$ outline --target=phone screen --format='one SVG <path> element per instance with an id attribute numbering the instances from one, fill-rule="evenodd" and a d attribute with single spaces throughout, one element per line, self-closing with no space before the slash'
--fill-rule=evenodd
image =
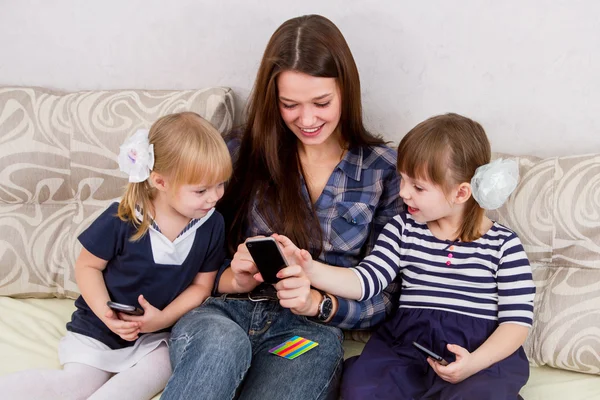
<path id="1" fill-rule="evenodd" d="M 426 356 L 431 358 L 437 362 L 442 365 L 448 365 L 448 362 L 439 355 L 428 349 L 416 342 L 412 342 L 412 344 Z"/>
<path id="2" fill-rule="evenodd" d="M 246 241 L 246 245 L 257 267 L 263 278 L 264 282 L 272 284 L 278 282 L 279 280 L 276 275 L 279 271 L 287 266 L 287 262 L 282 254 L 276 241 L 272 238 L 258 238 L 256 239 L 250 239 Z"/>

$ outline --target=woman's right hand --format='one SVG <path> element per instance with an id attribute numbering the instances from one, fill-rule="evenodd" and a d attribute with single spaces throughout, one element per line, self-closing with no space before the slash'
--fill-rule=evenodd
<path id="1" fill-rule="evenodd" d="M 108 328 L 123 339 L 127 341 L 134 341 L 138 339 L 140 331 L 140 323 L 136 322 L 125 321 L 118 318 L 117 314 L 113 310 L 109 308 L 105 313 L 105 317 L 103 321 Z"/>
<path id="2" fill-rule="evenodd" d="M 254 288 L 258 286 L 260 282 L 255 279 L 253 276 L 259 272 L 247 248 L 245 243 L 241 243 L 238 247 L 236 252 L 234 255 L 230 265 L 231 270 L 233 274 L 233 286 L 238 293 L 246 293 L 251 292 Z"/>

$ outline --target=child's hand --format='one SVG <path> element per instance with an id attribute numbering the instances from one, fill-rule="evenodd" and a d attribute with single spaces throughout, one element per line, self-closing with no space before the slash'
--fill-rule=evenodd
<path id="1" fill-rule="evenodd" d="M 140 327 L 138 332 L 146 333 L 150 333 L 166 328 L 162 311 L 152 306 L 141 294 L 138 298 L 139 305 L 144 309 L 144 315 L 140 316 L 133 316 L 122 313 L 119 313 L 120 318 L 124 320 L 138 323 Z"/>
<path id="2" fill-rule="evenodd" d="M 115 312 L 109 308 L 105 314 L 105 318 L 103 322 L 111 331 L 119 336 L 123 339 L 127 341 L 136 341 L 140 332 L 140 322 L 126 321 L 119 319 Z"/>
<path id="3" fill-rule="evenodd" d="M 297 257 L 297 251 L 300 250 L 290 239 L 283 235 L 277 234 L 273 234 L 272 236 L 281 246 L 282 251 L 289 265 L 299 264 L 299 260 Z"/>
<path id="4" fill-rule="evenodd" d="M 307 278 L 310 287 L 310 282 L 309 271 L 312 271 L 313 266 L 312 261 L 312 257 L 308 251 L 296 248 L 294 255 L 294 260 L 299 260 L 294 264 L 290 264 L 289 266 L 282 269 L 277 273 L 277 277 L 281 279 L 292 277 L 298 277 Z M 253 278 L 260 282 L 265 282 L 260 273 L 256 273 Z"/>
<path id="5" fill-rule="evenodd" d="M 298 263 L 309 278 L 310 279 L 315 267 L 311 254 L 307 250 L 301 249 L 303 250 L 296 250 L 295 257 L 298 261 Z"/>
<path id="6" fill-rule="evenodd" d="M 282 246 L 283 251 L 287 261 L 291 265 L 300 265 L 303 269 L 309 278 L 310 278 L 313 268 L 312 257 L 308 251 L 299 249 L 290 239 L 285 236 L 277 234 L 273 234 L 272 237 L 279 242 Z"/>
<path id="7" fill-rule="evenodd" d="M 463 347 L 453 344 L 448 344 L 447 349 L 456 355 L 456 360 L 445 367 L 430 358 L 426 360 L 439 377 L 448 382 L 455 384 L 464 380 L 479 371 L 475 370 L 471 361 L 471 353 Z"/>

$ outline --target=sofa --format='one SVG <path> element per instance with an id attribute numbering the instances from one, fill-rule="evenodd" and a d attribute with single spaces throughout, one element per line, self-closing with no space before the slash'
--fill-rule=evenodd
<path id="1" fill-rule="evenodd" d="M 74 309 L 73 301 L 79 295 L 72 267 L 81 247 L 75 238 L 113 201 L 119 198 L 127 180 L 119 171 L 116 159 L 120 143 L 138 128 L 147 127 L 162 114 L 191 109 L 205 117 L 222 133 L 231 129 L 234 121 L 233 93 L 227 88 L 209 88 L 201 90 L 169 91 L 122 90 L 67 93 L 40 88 L 0 87 L 0 375 L 31 368 L 58 368 L 57 344 Z M 600 399 L 600 154 L 540 159 L 532 156 L 513 158 L 519 162 L 521 182 L 504 207 L 490 213 L 490 217 L 513 228 L 520 236 L 531 262 L 537 289 L 534 324 L 525 346 L 531 365 L 531 378 L 521 394 L 526 400 L 545 399 Z M 367 332 L 347 332 L 344 345 L 346 357 L 359 354 L 368 336 Z"/>

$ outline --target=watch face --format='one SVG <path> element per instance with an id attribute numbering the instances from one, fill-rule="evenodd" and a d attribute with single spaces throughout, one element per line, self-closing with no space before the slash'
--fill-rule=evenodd
<path id="1" fill-rule="evenodd" d="M 320 308 L 319 319 L 324 321 L 328 319 L 331 313 L 333 306 L 333 305 L 332 301 L 330 297 L 325 297 L 325 298 L 322 302 Z"/>
<path id="2" fill-rule="evenodd" d="M 324 302 L 323 307 L 323 312 L 325 315 L 326 313 L 328 317 L 331 312 L 333 306 L 331 298 L 327 297 Z"/>

